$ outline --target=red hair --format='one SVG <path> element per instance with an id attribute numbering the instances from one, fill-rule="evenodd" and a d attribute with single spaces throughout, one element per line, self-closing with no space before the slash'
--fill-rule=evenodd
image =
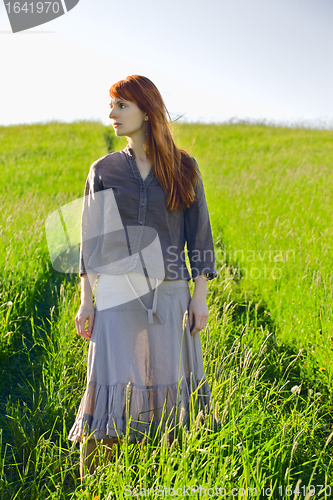
<path id="1" fill-rule="evenodd" d="M 170 116 L 160 93 L 157 88 L 148 78 L 137 75 L 133 75 L 112 85 L 109 92 L 111 98 L 118 98 L 136 103 L 141 110 L 149 115 L 146 143 L 143 148 L 151 162 L 156 177 L 168 196 L 166 202 L 168 210 L 176 210 L 189 207 L 195 198 L 195 187 L 199 181 L 200 173 L 195 163 L 186 151 L 177 148 L 172 137 Z"/>

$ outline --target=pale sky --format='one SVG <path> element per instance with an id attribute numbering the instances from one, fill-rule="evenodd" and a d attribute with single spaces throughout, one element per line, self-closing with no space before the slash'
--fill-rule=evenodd
<path id="1" fill-rule="evenodd" d="M 141 74 L 152 80 L 159 89 L 173 118 L 182 114 L 186 120 L 209 122 L 226 121 L 232 118 L 271 121 L 277 123 L 307 122 L 307 124 L 333 126 L 333 0 L 194 0 L 127 0 L 121 3 L 110 0 L 80 0 L 79 4 L 63 16 L 48 23 L 20 33 L 12 34 L 3 1 L 0 5 L 0 40 L 1 60 L 0 125 L 41 122 L 53 120 L 66 121 L 93 119 L 110 125 L 108 90 L 113 83 L 132 74 Z"/>

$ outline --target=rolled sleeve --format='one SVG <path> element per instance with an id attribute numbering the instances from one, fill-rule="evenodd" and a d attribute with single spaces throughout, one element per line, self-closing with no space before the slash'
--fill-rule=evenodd
<path id="1" fill-rule="evenodd" d="M 210 221 L 202 179 L 200 178 L 199 182 L 195 188 L 196 198 L 189 208 L 184 210 L 184 217 L 185 239 L 187 243 L 187 250 L 191 268 L 192 280 L 203 273 L 208 273 L 208 280 L 216 278 L 217 274 L 215 264 L 215 254 Z"/>
<path id="2" fill-rule="evenodd" d="M 81 235 L 80 258 L 80 266 L 79 273 L 80 277 L 88 272 L 95 272 L 94 269 L 89 266 L 90 259 L 99 241 L 103 234 L 103 215 L 104 211 L 103 206 L 103 184 L 98 174 L 96 162 L 91 165 L 85 186 L 81 223 Z"/>

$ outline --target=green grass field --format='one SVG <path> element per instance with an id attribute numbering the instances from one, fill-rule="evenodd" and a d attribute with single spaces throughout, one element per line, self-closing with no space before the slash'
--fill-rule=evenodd
<path id="1" fill-rule="evenodd" d="M 332 307 L 333 289 L 331 263 L 333 240 L 333 167 L 333 131 L 284 128 L 243 124 L 223 125 L 175 124 L 176 143 L 197 159 L 203 177 L 214 237 L 218 278 L 209 283 L 207 297 L 210 314 L 207 327 L 201 334 L 206 374 L 211 387 L 214 402 L 211 415 L 200 423 L 200 417 L 193 419 L 189 433 L 177 428 L 177 439 L 170 448 L 165 433 L 142 445 L 133 446 L 126 441 L 115 448 L 112 461 L 101 465 L 82 487 L 79 476 L 79 449 L 66 439 L 85 389 L 88 342 L 77 336 L 74 321 L 80 302 L 79 275 L 55 272 L 49 258 L 44 225 L 49 214 L 63 205 L 83 196 L 84 183 L 91 163 L 112 149 L 122 149 L 127 142 L 113 138 L 113 130 L 97 122 L 0 127 L 0 162 L 2 174 L 0 240 L 1 285 L 0 296 L 0 405 L 1 450 L 0 463 L 0 499 L 87 499 L 158 498 L 157 487 L 164 491 L 164 498 L 226 498 L 233 488 L 230 498 L 333 498 L 332 438 L 333 434 L 332 365 L 333 315 Z M 213 418 L 219 419 L 221 425 L 213 429 Z"/>

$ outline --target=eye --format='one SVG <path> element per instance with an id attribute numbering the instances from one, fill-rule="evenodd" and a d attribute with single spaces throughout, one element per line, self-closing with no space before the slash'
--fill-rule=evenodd
<path id="1" fill-rule="evenodd" d="M 124 109 L 122 108 L 126 106 L 122 103 L 119 104 L 119 105 L 121 109 Z"/>

